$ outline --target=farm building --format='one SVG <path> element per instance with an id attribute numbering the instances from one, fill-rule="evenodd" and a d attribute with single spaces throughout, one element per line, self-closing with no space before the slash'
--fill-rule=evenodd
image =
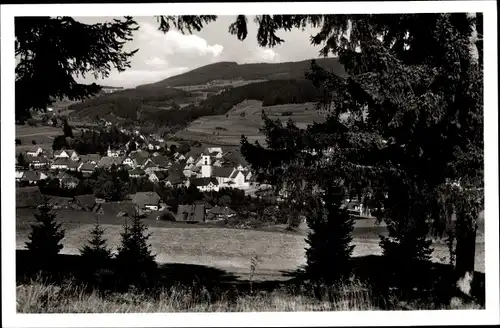
<path id="1" fill-rule="evenodd" d="M 30 156 L 26 158 L 27 162 L 29 163 L 30 167 L 37 169 L 50 166 L 50 160 L 46 157 L 41 155 L 39 156 Z"/>
<path id="2" fill-rule="evenodd" d="M 50 167 L 52 170 L 61 169 L 68 169 L 68 165 L 70 161 L 67 157 L 57 157 L 52 163 Z"/>
<path id="3" fill-rule="evenodd" d="M 205 220 L 205 206 L 201 204 L 197 204 L 195 205 L 179 205 L 176 217 L 176 221 L 181 222 L 204 222 Z"/>
<path id="4" fill-rule="evenodd" d="M 24 171 L 22 176 L 19 181 L 30 184 L 34 184 L 38 182 L 47 178 L 47 177 L 48 176 L 41 172 L 28 170 L 29 171 Z"/>
<path id="5" fill-rule="evenodd" d="M 81 164 L 78 168 L 79 169 L 77 170 L 81 172 L 83 176 L 90 176 L 94 171 L 96 167 L 96 164 L 89 162 Z"/>
<path id="6" fill-rule="evenodd" d="M 144 210 L 149 210 L 158 211 L 160 207 L 160 196 L 155 192 L 138 192 L 132 196 L 132 201 L 139 209 Z"/>
<path id="7" fill-rule="evenodd" d="M 85 155 L 82 155 L 80 156 L 82 164 L 83 163 L 85 163 L 98 164 L 101 158 L 102 157 L 98 154 L 89 154 Z"/>
<path id="8" fill-rule="evenodd" d="M 168 187 L 180 187 L 184 186 L 188 187 L 189 185 L 189 180 L 186 180 L 185 175 L 184 177 L 183 173 L 176 171 L 174 171 L 169 174 L 165 180 L 165 186 Z"/>
<path id="9" fill-rule="evenodd" d="M 215 206 L 207 211 L 207 219 L 214 220 L 224 220 L 235 216 L 236 212 L 230 208 L 229 207 Z"/>
<path id="10" fill-rule="evenodd" d="M 21 208 L 35 208 L 40 205 L 44 202 L 44 197 L 40 191 L 39 186 L 33 186 L 29 187 L 16 188 L 16 207 Z"/>
<path id="11" fill-rule="evenodd" d="M 99 204 L 96 203 L 96 200 L 94 195 L 90 194 L 91 195 L 80 195 L 73 197 L 75 198 L 74 202 L 74 206 L 76 209 L 88 212 L 94 212 L 98 209 L 99 205 Z"/>

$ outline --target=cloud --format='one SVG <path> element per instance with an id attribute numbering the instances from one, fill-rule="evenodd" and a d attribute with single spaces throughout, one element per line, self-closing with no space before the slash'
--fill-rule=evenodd
<path id="1" fill-rule="evenodd" d="M 224 47 L 219 44 L 210 45 L 206 40 L 196 35 L 185 35 L 175 30 L 172 30 L 167 33 L 164 33 L 158 30 L 157 27 L 149 23 L 142 23 L 139 32 L 139 39 L 149 46 L 156 48 L 158 52 L 162 52 L 163 54 L 168 56 L 171 55 L 184 54 L 202 56 L 219 57 L 223 51 Z"/>
<path id="2" fill-rule="evenodd" d="M 249 63 L 253 63 L 272 62 L 270 63 L 280 62 L 281 58 L 279 53 L 276 52 L 272 49 L 264 48 L 260 47 L 256 47 L 251 53 L 252 54 L 243 61 Z"/>
<path id="3" fill-rule="evenodd" d="M 153 67 L 160 67 L 165 66 L 169 63 L 167 61 L 158 57 L 151 57 L 146 61 L 146 65 Z"/>

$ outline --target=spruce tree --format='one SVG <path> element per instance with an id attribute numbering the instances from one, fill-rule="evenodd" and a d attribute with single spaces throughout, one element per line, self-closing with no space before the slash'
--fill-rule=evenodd
<path id="1" fill-rule="evenodd" d="M 80 249 L 80 253 L 86 266 L 92 270 L 99 269 L 103 269 L 109 266 L 110 261 L 112 258 L 111 250 L 107 246 L 107 240 L 103 236 L 105 231 L 100 225 L 97 218 L 96 223 L 90 232 L 91 237 L 84 246 Z"/>
<path id="2" fill-rule="evenodd" d="M 155 256 L 152 252 L 148 243 L 151 233 L 147 233 L 147 226 L 144 224 L 136 211 L 131 226 L 125 221 L 121 235 L 121 245 L 116 256 L 117 273 L 123 283 L 127 285 L 134 285 L 144 287 L 155 278 L 157 264 L 155 261 Z"/>
<path id="3" fill-rule="evenodd" d="M 340 207 L 340 201 L 339 197 L 331 194 L 323 198 L 325 204 L 317 206 L 307 221 L 308 225 L 311 230 L 306 240 L 309 247 L 306 251 L 307 264 L 305 271 L 308 278 L 314 281 L 330 284 L 348 277 L 351 272 L 351 267 L 350 260 L 354 247 L 351 243 L 354 222 L 352 217 L 348 214 L 346 210 Z"/>
<path id="4" fill-rule="evenodd" d="M 65 231 L 61 228 L 62 224 L 56 222 L 56 215 L 48 204 L 47 202 L 38 208 L 38 213 L 33 214 L 38 222 L 35 224 L 31 225 L 32 231 L 29 236 L 29 240 L 25 244 L 28 250 L 33 268 L 39 270 L 46 270 L 51 269 L 54 264 L 55 266 L 57 256 L 63 247 L 61 241 L 64 237 Z"/>

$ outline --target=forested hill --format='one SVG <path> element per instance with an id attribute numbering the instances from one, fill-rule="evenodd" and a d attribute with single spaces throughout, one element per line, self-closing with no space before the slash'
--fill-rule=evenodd
<path id="1" fill-rule="evenodd" d="M 235 62 L 221 62 L 204 66 L 179 75 L 173 76 L 161 81 L 154 83 L 140 86 L 140 87 L 151 86 L 157 86 L 172 87 L 194 85 L 204 84 L 216 80 L 235 80 L 239 79 L 246 80 L 275 80 L 304 79 L 304 74 L 309 71 L 310 67 L 311 59 L 297 62 L 273 63 L 238 64 Z M 345 74 L 344 68 L 339 62 L 337 58 L 322 58 L 316 59 L 316 63 L 325 69 L 339 75 Z"/>
<path id="2" fill-rule="evenodd" d="M 305 79 L 305 73 L 309 71 L 311 60 L 301 62 L 274 64 L 249 64 L 239 65 L 235 63 L 219 63 L 207 66 L 155 83 L 102 95 L 68 106 L 73 111 L 70 115 L 79 120 L 95 120 L 99 118 L 105 118 L 116 122 L 125 120 L 164 126 L 184 126 L 196 119 L 203 116 L 224 114 L 237 104 L 245 100 L 259 100 L 263 102 L 263 106 L 268 106 L 295 103 L 315 102 L 322 93 L 312 85 L 311 81 Z M 316 62 L 325 69 L 343 74 L 343 70 L 336 58 L 330 59 L 321 59 Z M 198 91 L 187 91 L 182 85 L 199 87 Z M 230 83 L 231 79 L 244 81 L 249 84 Z M 214 87 L 211 82 L 217 80 L 224 82 Z"/>

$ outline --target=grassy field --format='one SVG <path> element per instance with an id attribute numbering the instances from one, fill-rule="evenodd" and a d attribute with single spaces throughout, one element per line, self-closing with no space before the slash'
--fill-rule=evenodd
<path id="1" fill-rule="evenodd" d="M 316 122 L 321 122 L 325 119 L 314 110 L 314 103 L 278 105 L 276 106 L 262 107 L 262 102 L 253 100 L 247 100 L 231 108 L 227 115 L 209 116 L 202 117 L 192 123 L 184 130 L 178 132 L 176 136 L 181 138 L 195 140 L 207 140 L 224 144 L 238 145 L 242 134 L 244 134 L 252 142 L 256 140 L 264 144 L 264 137 L 259 130 L 262 126 L 261 114 L 264 109 L 268 116 L 274 119 L 279 119 L 286 122 L 289 118 L 295 121 L 299 127 L 304 128 L 309 124 Z M 281 116 L 286 112 L 291 112 L 292 116 Z M 241 113 L 245 113 L 245 117 L 241 117 Z"/>
<path id="2" fill-rule="evenodd" d="M 256 230 L 228 228 L 215 225 L 191 225 L 158 221 L 152 218 L 145 220 L 152 235 L 150 241 L 158 263 L 178 263 L 204 265 L 225 270 L 243 279 L 248 278 L 250 260 L 253 254 L 257 254 L 261 260 L 255 278 L 261 280 L 275 280 L 284 279 L 283 272 L 290 272 L 305 264 L 306 230 L 302 230 L 296 233 L 283 233 L 284 228 L 280 227 Z M 86 241 L 94 220 L 93 214 L 66 210 L 59 212 L 58 219 L 66 230 L 66 236 L 63 242 L 65 254 L 78 254 L 78 250 Z M 379 244 L 379 234 L 385 234 L 385 227 L 376 225 L 373 220 L 358 220 L 353 233 L 354 256 L 378 255 L 382 253 Z M 22 249 L 31 229 L 29 224 L 33 221 L 32 210 L 23 209 L 17 211 L 16 243 L 18 249 Z M 110 216 L 99 218 L 106 230 L 105 235 L 114 251 L 119 244 L 123 220 Z M 441 243 L 435 243 L 433 257 L 435 262 L 448 263 L 448 252 L 446 246 Z M 476 270 L 484 272 L 484 239 L 478 238 L 476 264 Z"/>
<path id="3" fill-rule="evenodd" d="M 21 140 L 22 146 L 32 145 L 32 140 L 35 140 L 37 144 L 45 144 L 52 143 L 54 136 L 62 134 L 62 129 L 57 127 L 41 126 L 33 127 L 26 125 L 16 125 L 16 130 L 15 132 L 16 138 Z"/>

